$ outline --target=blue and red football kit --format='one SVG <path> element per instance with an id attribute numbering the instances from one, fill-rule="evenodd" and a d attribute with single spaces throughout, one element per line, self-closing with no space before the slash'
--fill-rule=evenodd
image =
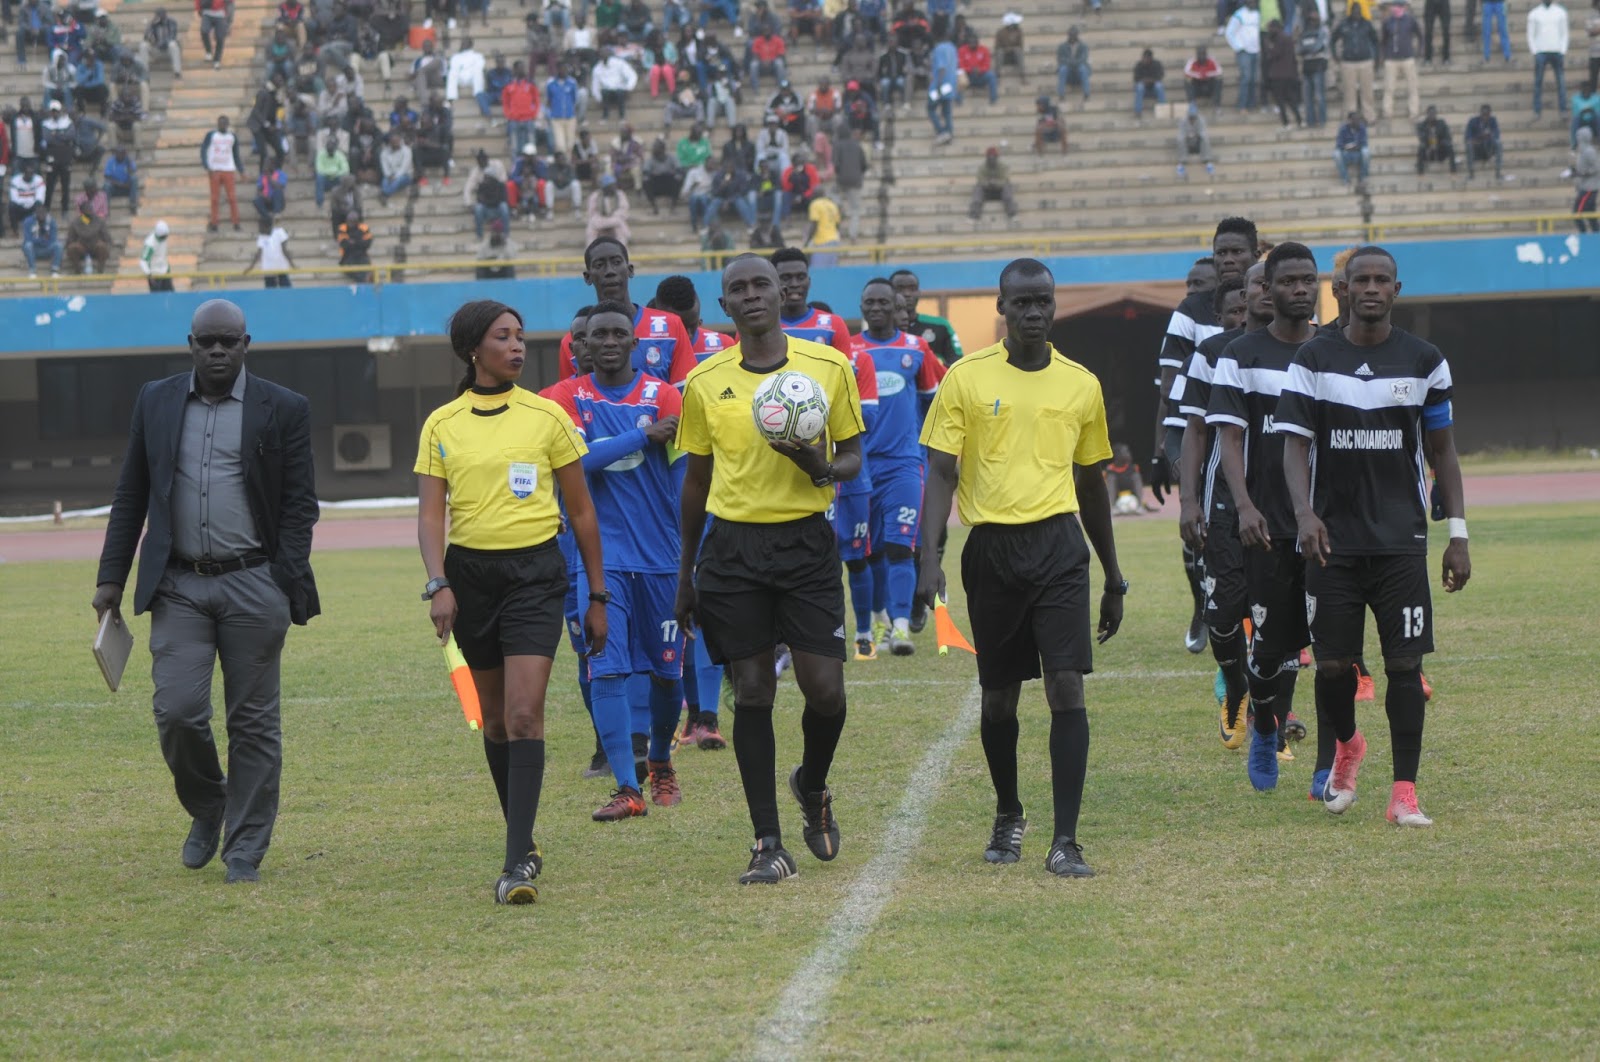
<path id="1" fill-rule="evenodd" d="M 636 308 L 635 323 L 636 344 L 632 358 L 633 369 L 679 386 L 697 363 L 693 350 L 693 344 L 680 318 L 669 311 L 648 308 L 641 305 Z M 566 380 L 578 375 L 571 351 L 571 336 L 569 331 L 561 338 L 557 378 Z"/>

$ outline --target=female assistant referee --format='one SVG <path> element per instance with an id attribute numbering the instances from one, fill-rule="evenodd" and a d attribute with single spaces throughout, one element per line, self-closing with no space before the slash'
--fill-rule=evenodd
<path id="1" fill-rule="evenodd" d="M 598 526 L 579 459 L 587 448 L 557 404 L 516 386 L 526 359 L 521 317 L 513 308 L 485 299 L 464 304 L 449 321 L 453 353 L 467 365 L 457 398 L 432 412 L 422 429 L 415 468 L 419 492 L 418 542 L 428 578 L 422 597 L 431 602 L 430 618 L 441 641 L 452 633 L 472 673 L 481 703 L 486 756 L 506 821 L 505 863 L 495 888 L 496 903 L 531 904 L 543 862 L 533 831 L 545 766 L 544 712 L 547 684 L 564 625 L 565 565 L 555 539 L 561 522 L 555 491 L 558 484 L 587 574 L 590 602 L 583 621 L 588 652 L 599 653 L 606 643 L 605 586 Z M 446 549 L 445 514 L 450 516 Z"/>

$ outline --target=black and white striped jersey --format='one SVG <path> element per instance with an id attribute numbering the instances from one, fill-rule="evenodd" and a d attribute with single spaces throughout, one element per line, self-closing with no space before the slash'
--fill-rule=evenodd
<path id="1" fill-rule="evenodd" d="M 1240 328 L 1217 333 L 1201 341 L 1184 371 L 1175 378 L 1171 400 L 1183 418 L 1206 417 L 1215 365 L 1230 341 L 1246 333 Z M 1217 429 L 1210 427 L 1206 434 L 1202 487 L 1202 506 L 1209 520 L 1211 512 L 1232 507 L 1231 492 L 1220 470 L 1220 447 Z"/>
<path id="2" fill-rule="evenodd" d="M 1436 346 L 1395 327 L 1384 342 L 1371 346 L 1355 346 L 1340 332 L 1320 334 L 1299 348 L 1273 418 L 1278 432 L 1291 432 L 1311 439 L 1312 507 L 1326 525 L 1330 547 L 1335 555 L 1423 554 L 1427 550 L 1428 488 L 1424 449 L 1425 432 L 1451 426 L 1452 380 L 1448 364 Z"/>
<path id="3" fill-rule="evenodd" d="M 1206 422 L 1212 426 L 1231 425 L 1243 429 L 1243 453 L 1249 499 L 1264 516 L 1270 536 L 1275 539 L 1295 539 L 1298 527 L 1283 472 L 1283 441 L 1274 429 L 1274 417 L 1299 345 L 1279 340 L 1266 328 L 1230 340 L 1213 368 Z"/>
<path id="4" fill-rule="evenodd" d="M 1188 294 L 1173 313 L 1170 319 L 1158 359 L 1158 369 L 1174 368 L 1181 376 L 1201 341 L 1222 331 L 1213 310 L 1213 291 Z M 1169 391 L 1169 403 L 1164 425 L 1180 429 L 1184 428 L 1184 419 L 1171 404 Z"/>

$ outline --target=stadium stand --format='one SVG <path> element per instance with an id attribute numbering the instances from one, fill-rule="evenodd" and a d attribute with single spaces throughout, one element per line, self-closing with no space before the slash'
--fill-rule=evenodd
<path id="1" fill-rule="evenodd" d="M 1479 45 L 1465 41 L 1457 13 L 1454 66 L 1421 70 L 1421 104 L 1438 106 L 1461 157 L 1466 121 L 1488 102 L 1502 123 L 1505 180 L 1481 162 L 1473 180 L 1438 163 L 1417 175 L 1415 121 L 1401 115 L 1370 125 L 1371 172 L 1363 188 L 1341 185 L 1333 161 L 1334 136 L 1346 108 L 1329 77 L 1329 123 L 1321 129 L 1283 129 L 1267 109 L 1243 117 L 1233 107 L 1237 71 L 1208 3 L 1178 7 L 1163 0 L 1112 0 L 1098 14 L 1053 0 L 1020 0 L 1004 5 L 979 1 L 958 7 L 958 14 L 991 49 L 1006 14 L 1021 15 L 1027 81 L 999 63 L 999 102 L 974 89 L 955 110 L 953 143 L 937 144 L 918 89 L 907 108 L 886 108 L 864 195 L 861 245 L 885 244 L 924 255 L 939 246 L 968 252 L 1049 238 L 1104 249 L 1112 243 L 1175 246 L 1199 243 L 1218 214 L 1246 204 L 1267 235 L 1355 237 L 1367 226 L 1424 225 L 1430 235 L 1534 230 L 1560 224 L 1572 201 L 1570 182 L 1559 174 L 1570 158 L 1566 117 L 1531 121 L 1531 60 L 1522 41 L 1525 4 L 1511 10 L 1514 64 L 1478 62 Z M 112 207 L 113 235 L 122 252 L 117 290 L 142 290 L 137 264 L 140 243 L 157 217 L 170 223 L 173 270 L 238 274 L 255 254 L 254 161 L 246 119 L 266 74 L 277 9 L 269 0 L 238 0 L 228 49 L 218 71 L 202 60 L 196 14 L 178 4 L 169 9 L 181 24 L 187 75 L 176 82 L 160 60 L 150 74 L 150 117 L 138 135 L 146 201 L 131 230 L 121 202 Z M 510 170 L 513 164 L 498 106 L 488 127 L 469 94 L 454 102 L 454 172 L 380 201 L 376 186 L 362 188 L 362 206 L 373 235 L 372 260 L 381 279 L 418 280 L 468 272 L 481 247 L 463 191 L 479 150 Z M 1217 174 L 1191 164 L 1186 180 L 1175 172 L 1177 123 L 1183 113 L 1182 64 L 1202 44 L 1210 48 L 1228 79 L 1220 112 L 1204 107 Z M 339 249 L 326 210 L 314 203 L 310 158 L 290 163 L 283 224 L 298 268 L 322 270 L 314 282 L 338 282 Z M 527 58 L 526 16 L 538 8 L 495 1 L 484 24 L 463 5 L 450 29 L 443 0 L 430 0 L 439 52 L 446 60 L 469 34 L 485 57 L 498 50 L 510 61 Z M 241 140 L 240 207 L 244 229 L 206 232 L 207 178 L 199 163 L 200 143 L 220 113 L 228 115 Z M 1085 105 L 1070 88 L 1060 111 L 1071 149 L 1032 153 L 1038 95 L 1056 93 L 1056 48 L 1075 24 L 1092 54 L 1094 95 Z M 654 216 L 641 192 L 631 192 L 631 240 L 634 254 L 701 263 L 700 245 L 689 232 L 687 203 Z M 584 241 L 585 218 L 562 199 L 549 220 L 516 219 L 509 234 L 518 259 L 577 259 Z M 978 168 L 989 146 L 1001 147 L 1020 209 L 1017 232 L 992 208 L 975 228 L 965 211 Z M 393 77 L 386 83 L 370 60 L 361 67 L 367 103 L 384 131 L 397 96 L 419 109 L 409 72 L 419 51 L 405 44 L 393 52 Z M 842 86 L 831 47 L 802 38 L 787 49 L 787 76 L 803 100 L 824 76 Z M 1147 46 L 1166 67 L 1169 104 L 1147 104 L 1142 122 L 1133 115 L 1133 66 Z M 651 100 L 648 73 L 641 72 L 627 115 L 646 150 L 660 130 L 665 97 Z M 8 56 L 0 82 L 6 100 L 39 93 L 39 61 L 20 73 Z M 7 290 L 38 290 L 13 279 L 25 274 L 15 235 L 0 243 L 0 286 Z M 129 41 L 137 41 L 153 6 L 104 3 Z M 1573 6 L 1568 90 L 1583 79 L 1585 9 Z M 774 81 L 764 75 L 759 95 L 747 87 L 737 117 L 755 134 Z M 593 102 L 586 117 L 596 142 L 608 146 L 619 125 Z M 734 38 L 725 22 L 710 26 L 739 59 L 749 38 Z M 414 42 L 429 10 L 418 0 L 408 9 Z M 741 250 L 747 243 L 742 223 L 729 212 L 728 226 Z M 804 218 L 790 217 L 783 234 L 792 243 L 804 230 Z M 712 130 L 713 161 L 728 136 L 725 121 Z M 669 147 L 689 123 L 673 124 Z"/>

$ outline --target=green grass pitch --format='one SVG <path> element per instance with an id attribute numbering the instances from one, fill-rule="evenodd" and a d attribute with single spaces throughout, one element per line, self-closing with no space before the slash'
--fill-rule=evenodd
<path id="1" fill-rule="evenodd" d="M 90 563 L 0 566 L 0 1056 L 582 1056 L 749 1058 L 785 984 L 816 947 L 910 786 L 933 788 L 926 833 L 877 924 L 848 962 L 803 1055 L 820 1058 L 1123 1057 L 1594 1057 L 1600 1038 L 1600 826 L 1596 826 L 1597 682 L 1593 672 L 1600 504 L 1481 511 L 1472 517 L 1474 580 L 1462 595 L 1436 594 L 1437 652 L 1419 792 L 1437 827 L 1401 833 L 1383 821 L 1390 758 L 1380 699 L 1359 714 L 1372 745 L 1356 807 L 1337 820 L 1306 799 L 1310 743 L 1272 796 L 1250 791 L 1241 753 L 1220 748 L 1209 661 L 1180 647 L 1189 607 L 1170 520 L 1117 521 L 1124 567 L 1133 584 L 1123 633 L 1099 651 L 1088 691 L 1093 740 L 1081 838 L 1098 879 L 1058 882 L 1042 869 L 1049 831 L 1045 709 L 1036 683 L 1023 694 L 1022 793 L 1033 820 L 1021 865 L 996 869 L 981 862 L 993 801 L 975 733 L 943 777 L 916 776 L 916 765 L 976 689 L 971 657 L 934 655 L 930 628 L 914 657 L 846 665 L 851 715 L 833 777 L 845 846 L 831 865 L 805 855 L 793 802 L 779 794 L 799 878 L 770 889 L 739 889 L 749 832 L 731 751 L 679 753 L 684 804 L 615 826 L 589 822 L 608 785 L 579 779 L 593 742 L 564 650 L 552 684 L 549 767 L 537 833 L 548 859 L 538 904 L 509 910 L 491 904 L 503 835 L 479 740 L 465 728 L 417 595 L 423 572 L 413 550 L 319 555 L 325 615 L 290 635 L 284 675 L 286 750 L 282 813 L 259 888 L 223 888 L 220 865 L 187 872 L 177 854 L 187 827 L 154 742 L 144 618 L 125 689 L 109 695 L 91 661 Z M 798 695 L 786 682 L 778 700 L 779 769 L 799 758 Z M 1302 683 L 1298 715 L 1313 717 L 1310 681 Z"/>

